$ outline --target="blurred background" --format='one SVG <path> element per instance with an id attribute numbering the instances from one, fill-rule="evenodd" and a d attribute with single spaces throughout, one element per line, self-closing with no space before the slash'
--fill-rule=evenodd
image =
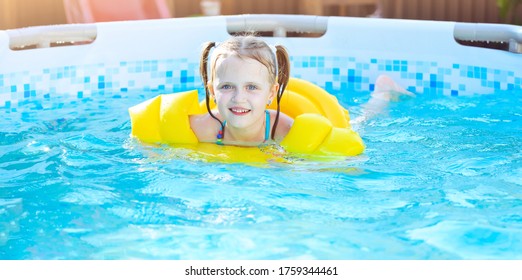
<path id="1" fill-rule="evenodd" d="M 522 0 L 0 0 L 0 29 L 11 29 L 31 26 L 119 20 L 134 20 L 154 18 L 185 17 L 212 15 L 254 14 L 301 14 L 335 16 L 374 17 L 473 22 L 522 24 Z"/>

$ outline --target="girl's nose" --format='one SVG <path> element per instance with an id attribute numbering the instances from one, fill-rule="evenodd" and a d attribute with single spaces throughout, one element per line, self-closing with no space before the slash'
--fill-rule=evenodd
<path id="1" fill-rule="evenodd" d="M 239 102 L 246 100 L 247 94 L 248 94 L 246 89 L 242 88 L 238 88 L 235 93 L 234 96 L 234 101 Z"/>

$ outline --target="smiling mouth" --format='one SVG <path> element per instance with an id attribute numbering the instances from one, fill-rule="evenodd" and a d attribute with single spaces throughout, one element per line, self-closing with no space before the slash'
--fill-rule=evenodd
<path id="1" fill-rule="evenodd" d="M 243 115 L 248 113 L 252 110 L 240 108 L 229 108 L 229 109 L 233 114 L 238 115 Z"/>

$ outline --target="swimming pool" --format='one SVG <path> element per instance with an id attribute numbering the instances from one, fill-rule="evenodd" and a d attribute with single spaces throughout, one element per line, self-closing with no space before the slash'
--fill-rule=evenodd
<path id="1" fill-rule="evenodd" d="M 292 57 L 293 75 L 312 81 L 336 95 L 341 103 L 356 117 L 378 74 L 386 73 L 419 96 L 392 105 L 386 114 L 358 128 L 367 146 L 364 155 L 347 158 L 308 158 L 296 155 L 288 156 L 289 164 L 276 161 L 256 165 L 208 162 L 206 156 L 184 147 L 154 147 L 143 145 L 129 137 L 130 125 L 127 108 L 160 93 L 200 88 L 197 72 L 199 45 L 205 40 L 221 40 L 227 37 L 227 21 L 238 17 L 218 17 L 95 24 L 96 38 L 91 44 L 12 51 L 9 46 L 16 34 L 0 31 L 0 106 L 3 114 L 0 123 L 0 259 L 522 259 L 522 55 L 517 53 L 459 45 L 453 39 L 456 23 L 312 17 L 316 26 L 327 25 L 327 34 L 318 38 L 266 38 L 286 45 Z M 188 31 L 197 37 L 181 44 L 175 37 L 183 38 Z"/>

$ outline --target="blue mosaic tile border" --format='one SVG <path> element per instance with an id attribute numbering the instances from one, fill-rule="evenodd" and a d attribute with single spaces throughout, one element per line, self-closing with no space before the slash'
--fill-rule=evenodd
<path id="1" fill-rule="evenodd" d="M 111 95 L 120 96 L 134 92 L 146 92 L 165 93 L 182 91 L 202 87 L 198 72 L 199 63 L 185 59 L 172 59 L 168 60 L 128 61 L 113 65 L 98 64 L 60 67 L 38 71 L 27 71 L 15 73 L 0 74 L 0 108 L 15 110 L 18 106 L 33 100 L 45 99 L 50 100 L 57 96 L 66 96 L 72 99 L 82 99 L 104 92 L 104 96 Z M 292 76 L 304 78 L 319 85 L 335 95 L 345 95 L 354 92 L 369 92 L 373 90 L 375 77 L 379 74 L 387 74 L 393 77 L 400 77 L 399 83 L 411 91 L 417 93 L 454 96 L 472 94 L 474 89 L 479 88 L 488 93 L 500 91 L 522 91 L 522 74 L 504 70 L 458 64 L 448 64 L 426 61 L 393 60 L 372 58 L 366 60 L 353 57 L 292 57 Z"/>
<path id="2" fill-rule="evenodd" d="M 318 78 L 314 82 L 328 91 L 333 93 L 342 92 L 371 92 L 374 88 L 374 77 L 380 74 L 386 74 L 400 77 L 400 83 L 412 92 L 426 94 L 449 95 L 453 96 L 474 94 L 473 89 L 481 88 L 485 92 L 491 93 L 501 91 L 520 91 L 522 87 L 522 72 L 515 76 L 515 72 L 454 63 L 448 64 L 426 61 L 393 60 L 372 58 L 367 60 L 359 60 L 353 57 L 292 57 L 292 65 L 294 72 L 307 74 L 295 75 L 308 79 L 315 76 Z"/>

